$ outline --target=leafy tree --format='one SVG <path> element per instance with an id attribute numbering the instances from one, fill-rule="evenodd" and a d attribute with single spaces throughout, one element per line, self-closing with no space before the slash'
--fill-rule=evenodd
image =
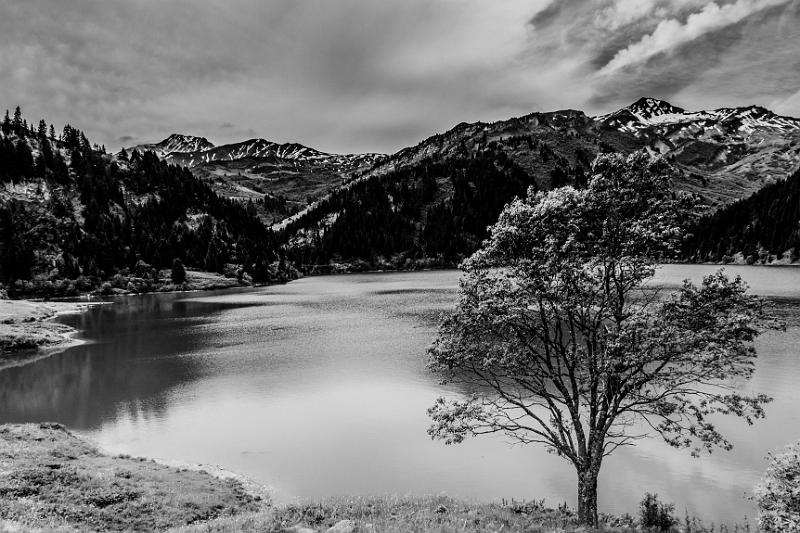
<path id="1" fill-rule="evenodd" d="M 628 157 L 607 154 L 596 158 L 587 188 L 578 190 L 568 187 L 514 201 L 505 208 L 482 248 L 462 264 L 461 297 L 454 314 L 444 322 L 429 353 L 431 368 L 470 393 L 465 400 L 438 400 L 429 412 L 433 422 L 428 433 L 453 444 L 471 435 L 501 432 L 521 443 L 540 443 L 575 466 L 578 480 L 578 518 L 583 524 L 597 525 L 597 482 L 603 459 L 619 447 L 633 444 L 652 430 L 673 447 L 692 449 L 692 454 L 733 446 L 712 424 L 713 414 L 735 414 L 750 422 L 764 416 L 763 405 L 771 399 L 763 395 L 746 396 L 730 383 L 752 376 L 756 354 L 751 342 L 763 328 L 776 326 L 764 312 L 761 300 L 747 294 L 742 279 L 730 279 L 721 272 L 706 277 L 699 287 L 687 281 L 676 293 L 666 296 L 644 284 L 653 277 L 658 259 L 676 252 L 682 242 L 681 224 L 690 198 L 671 194 L 667 170 L 640 153 Z"/>
<path id="2" fill-rule="evenodd" d="M 800 492 L 798 492 L 798 482 L 800 478 L 800 442 L 786 448 L 784 452 L 772 456 L 766 472 L 755 492 L 759 513 L 758 519 L 760 528 L 766 533 L 775 533 L 800 530 Z"/>

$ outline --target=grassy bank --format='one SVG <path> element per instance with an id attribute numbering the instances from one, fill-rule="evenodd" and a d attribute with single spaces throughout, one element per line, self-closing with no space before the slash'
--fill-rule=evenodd
<path id="1" fill-rule="evenodd" d="M 164 465 L 145 459 L 103 454 L 93 445 L 57 424 L 0 425 L 0 531 L 168 531 L 174 533 L 271 532 L 318 533 L 386 532 L 391 533 L 426 532 L 458 533 L 465 532 L 517 532 L 540 533 L 589 531 L 574 524 L 574 513 L 566 508 L 550 509 L 542 502 L 519 502 L 487 504 L 468 503 L 445 497 L 389 497 L 328 499 L 321 502 L 272 506 L 264 490 L 231 477 L 220 477 L 204 471 Z M 631 517 L 602 516 L 602 532 L 642 532 Z M 695 523 L 688 530 L 697 533 L 714 530 Z M 685 524 L 675 531 L 688 531 Z"/>
<path id="2" fill-rule="evenodd" d="M 64 302 L 33 302 L 25 300 L 14 300 L 0 299 L 0 368 L 22 362 L 27 359 L 41 354 L 37 349 L 48 349 L 60 348 L 76 342 L 71 336 L 76 331 L 68 326 L 51 321 L 57 314 L 79 312 L 86 308 L 87 304 Z"/>
<path id="3" fill-rule="evenodd" d="M 162 530 L 231 515 L 256 512 L 267 508 L 264 501 L 244 489 L 242 484 L 234 479 L 221 479 L 203 471 L 188 470 L 159 464 L 149 460 L 102 454 L 91 444 L 56 424 L 0 426 L 0 530 L 115 531 L 135 530 L 139 531 Z"/>

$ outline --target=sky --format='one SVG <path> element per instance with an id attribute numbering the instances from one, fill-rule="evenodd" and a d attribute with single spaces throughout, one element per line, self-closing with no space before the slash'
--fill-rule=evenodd
<path id="1" fill-rule="evenodd" d="M 393 152 L 463 122 L 500 120 L 533 112 L 570 108 L 594 114 L 607 113 L 648 95 L 690 110 L 757 104 L 786 115 L 800 117 L 800 0 L 123 0 L 0 0 L 0 107 L 22 106 L 25 116 L 81 128 L 91 140 L 113 149 L 163 138 L 174 132 L 203 136 L 218 144 L 260 137 L 279 142 L 299 142 L 328 152 Z"/>

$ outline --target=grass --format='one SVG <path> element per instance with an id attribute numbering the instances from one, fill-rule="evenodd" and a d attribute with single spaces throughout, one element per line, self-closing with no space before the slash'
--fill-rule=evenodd
<path id="1" fill-rule="evenodd" d="M 58 424 L 28 424 L 0 426 L 0 519 L 5 521 L 0 529 L 84 531 L 153 531 L 247 512 L 251 513 L 265 509 L 265 502 L 260 496 L 249 493 L 238 480 L 218 478 L 206 472 L 161 465 L 150 460 L 101 454 L 93 445 L 74 435 Z"/>
<path id="2" fill-rule="evenodd" d="M 14 300 L 0 299 L 0 369 L 8 357 L 17 352 L 50 346 L 55 346 L 70 342 L 70 335 L 75 331 L 68 326 L 50 321 L 56 314 L 66 312 L 75 312 L 81 310 L 81 305 L 74 303 L 55 302 L 49 303 L 40 303 L 23 300 Z"/>
<path id="3" fill-rule="evenodd" d="M 601 514 L 599 529 L 595 530 L 577 524 L 574 512 L 567 507 L 549 508 L 541 501 L 528 502 L 470 503 L 442 496 L 422 497 L 402 497 L 394 496 L 361 498 L 343 497 L 271 508 L 259 512 L 234 516 L 172 529 L 171 533 L 293 532 L 298 533 L 324 532 L 341 521 L 352 521 L 353 533 L 490 533 L 509 532 L 532 533 L 654 533 L 658 530 L 639 527 L 638 520 L 628 515 L 620 517 Z M 697 518 L 685 517 L 669 531 L 685 533 L 748 533 L 752 531 L 749 525 L 725 527 L 707 526 Z"/>
<path id="4" fill-rule="evenodd" d="M 410 533 L 415 532 L 481 532 L 516 531 L 525 532 L 586 531 L 576 525 L 573 513 L 565 509 L 549 509 L 542 503 L 524 503 L 472 504 L 446 497 L 395 497 L 337 498 L 302 504 L 292 504 L 249 515 L 245 515 L 174 529 L 175 533 L 277 532 L 303 530 L 324 531 L 343 520 L 352 521 L 356 532 Z M 624 520 L 607 518 L 601 531 L 631 531 Z"/>
<path id="5" fill-rule="evenodd" d="M 0 425 L 0 532 L 166 531 L 172 533 L 249 533 L 276 532 L 313 533 L 324 532 L 337 524 L 351 526 L 340 529 L 353 533 L 408 533 L 421 532 L 456 533 L 523 532 L 527 533 L 584 532 L 594 531 L 577 525 L 573 511 L 566 507 L 549 508 L 542 502 L 470 503 L 442 496 L 420 497 L 343 497 L 272 507 L 269 497 L 257 488 L 230 477 L 219 477 L 204 471 L 163 465 L 147 459 L 105 455 L 89 442 L 72 434 L 59 424 Z M 641 533 L 634 518 L 602 515 L 600 532 Z M 708 528 L 688 517 L 674 531 L 697 533 L 750 531 L 750 527 Z"/>

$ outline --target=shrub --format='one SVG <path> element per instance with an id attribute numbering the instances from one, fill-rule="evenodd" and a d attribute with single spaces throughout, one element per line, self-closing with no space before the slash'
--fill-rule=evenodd
<path id="1" fill-rule="evenodd" d="M 668 532 L 679 521 L 673 516 L 674 504 L 666 504 L 659 502 L 657 494 L 646 493 L 640 504 L 640 518 L 641 526 L 647 531 L 651 531 Z"/>
<path id="2" fill-rule="evenodd" d="M 756 500 L 759 511 L 759 524 L 762 530 L 766 533 L 792 531 L 800 531 L 800 441 L 791 446 L 787 447 L 785 452 L 777 455 L 770 454 L 770 462 L 762 480 L 755 488 Z"/>
<path id="3" fill-rule="evenodd" d="M 186 274 L 184 266 L 181 260 L 176 258 L 173 263 L 171 274 L 171 279 L 174 284 L 183 284 L 186 280 Z"/>

